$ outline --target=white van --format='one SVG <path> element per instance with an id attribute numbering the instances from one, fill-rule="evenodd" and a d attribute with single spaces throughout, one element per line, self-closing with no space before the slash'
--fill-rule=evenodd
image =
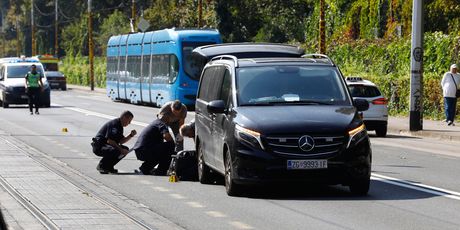
<path id="1" fill-rule="evenodd" d="M 50 88 L 45 75 L 44 69 L 42 65 L 37 59 L 23 58 L 0 58 L 0 103 L 4 108 L 8 108 L 10 104 L 28 104 L 28 98 L 25 92 L 25 76 L 30 70 L 32 65 L 35 64 L 38 72 L 42 74 L 43 78 L 42 81 L 44 85 L 44 89 L 40 96 L 40 105 L 43 107 L 50 107 Z"/>

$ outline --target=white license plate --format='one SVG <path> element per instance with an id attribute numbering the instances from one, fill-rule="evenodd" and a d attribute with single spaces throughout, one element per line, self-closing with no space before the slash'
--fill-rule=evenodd
<path id="1" fill-rule="evenodd" d="M 21 98 L 24 99 L 28 99 L 28 96 L 26 95 L 21 95 Z"/>
<path id="2" fill-rule="evenodd" d="M 51 83 L 52 86 L 58 86 L 60 84 L 58 83 Z"/>
<path id="3" fill-rule="evenodd" d="M 308 169 L 322 169 L 327 168 L 327 160 L 287 160 L 287 169 L 289 170 Z"/>

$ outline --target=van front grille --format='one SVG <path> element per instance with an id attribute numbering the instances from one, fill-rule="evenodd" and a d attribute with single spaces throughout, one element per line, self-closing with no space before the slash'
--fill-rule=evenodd
<path id="1" fill-rule="evenodd" d="M 266 137 L 268 148 L 271 151 L 276 154 L 290 156 L 320 156 L 324 157 L 336 155 L 344 146 L 345 140 L 345 136 L 331 136 L 309 135 L 313 138 L 315 143 L 314 148 L 309 151 L 305 151 L 300 148 L 299 144 L 299 140 L 303 135 L 297 135 L 289 136 L 283 135 L 285 136 L 272 136 Z"/>

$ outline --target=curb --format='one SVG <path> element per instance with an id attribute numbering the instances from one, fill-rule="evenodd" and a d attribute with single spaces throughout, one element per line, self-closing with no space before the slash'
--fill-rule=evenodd
<path id="1" fill-rule="evenodd" d="M 67 84 L 67 88 L 70 89 L 75 90 L 88 92 L 92 92 L 101 94 L 105 94 L 106 93 L 106 89 L 105 88 L 101 88 L 95 87 L 93 91 L 91 90 L 89 86 L 83 86 L 79 85 Z"/>
<path id="2" fill-rule="evenodd" d="M 423 137 L 435 139 L 444 140 L 449 141 L 460 142 L 460 136 L 455 136 L 438 133 L 431 131 L 423 131 L 425 130 L 419 131 L 412 131 L 389 127 L 388 128 L 388 132 L 394 134 L 406 136 L 415 137 Z"/>

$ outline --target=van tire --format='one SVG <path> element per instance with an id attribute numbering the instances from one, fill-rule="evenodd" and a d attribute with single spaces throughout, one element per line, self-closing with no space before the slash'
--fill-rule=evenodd
<path id="1" fill-rule="evenodd" d="M 377 128 L 376 129 L 375 131 L 377 136 L 380 137 L 386 137 L 387 133 L 387 126 L 385 125 Z"/>
<path id="2" fill-rule="evenodd" d="M 233 179 L 234 169 L 232 161 L 231 154 L 229 149 L 228 148 L 226 152 L 225 163 L 225 172 L 224 176 L 225 184 L 226 191 L 229 196 L 241 196 L 243 189 L 242 185 L 236 184 Z"/>
<path id="3" fill-rule="evenodd" d="M 211 184 L 215 181 L 213 181 L 213 176 L 211 170 L 206 164 L 204 160 L 203 151 L 203 150 L 200 143 L 197 145 L 198 161 L 198 179 L 201 184 Z"/>

